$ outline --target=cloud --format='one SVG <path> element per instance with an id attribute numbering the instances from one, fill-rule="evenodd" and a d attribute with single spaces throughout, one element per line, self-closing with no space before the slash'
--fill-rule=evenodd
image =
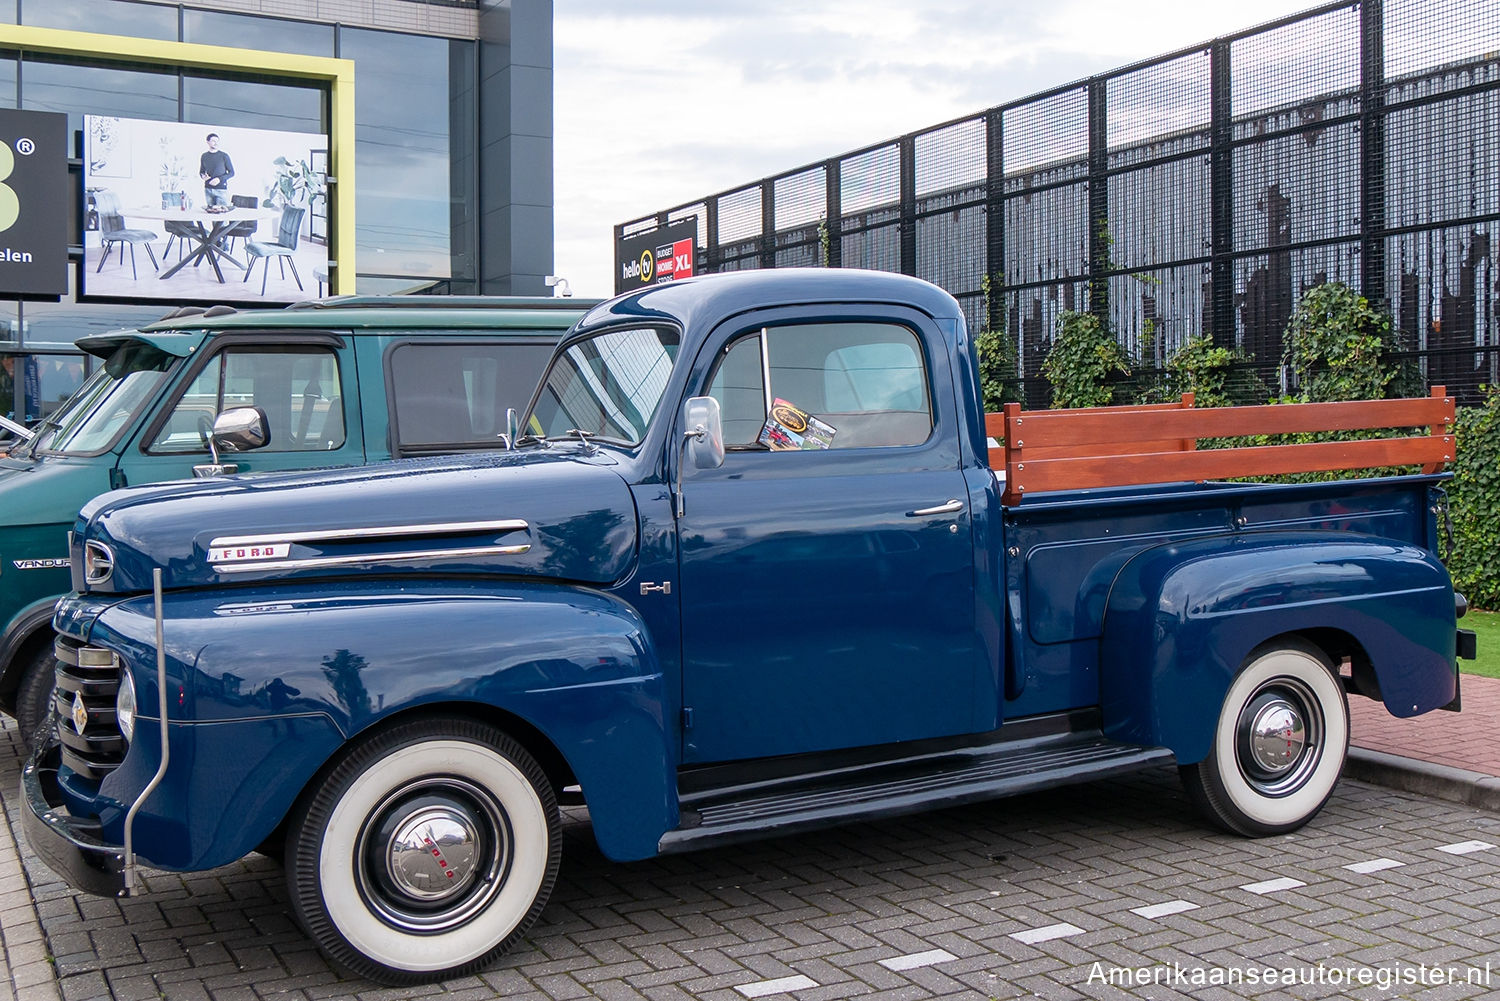
<path id="1" fill-rule="evenodd" d="M 555 269 L 581 295 L 611 295 L 613 226 L 1071 81 L 1194 43 L 1302 8 L 1306 0 L 1254 0 L 1234 6 L 1171 0 L 1140 0 L 1128 6 L 1093 0 L 1057 0 L 1039 5 L 981 3 L 913 4 L 891 0 L 827 0 L 813 5 L 795 0 L 726 0 L 710 5 L 677 5 L 641 0 L 626 7 L 602 0 L 568 0 L 555 6 Z"/>

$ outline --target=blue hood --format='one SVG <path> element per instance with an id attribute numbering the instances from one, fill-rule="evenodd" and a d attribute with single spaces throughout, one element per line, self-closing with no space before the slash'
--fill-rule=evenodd
<path id="1" fill-rule="evenodd" d="M 165 588 L 327 576 L 496 574 L 517 577 L 546 577 L 602 586 L 627 576 L 635 560 L 637 520 L 631 493 L 606 452 L 528 451 L 400 461 L 373 467 L 245 476 L 142 487 L 106 493 L 82 509 L 76 529 L 74 567 L 80 568 L 84 540 L 106 544 L 115 564 L 108 580 L 87 586 L 90 593 L 126 593 L 150 590 L 152 568 L 162 566 Z"/>

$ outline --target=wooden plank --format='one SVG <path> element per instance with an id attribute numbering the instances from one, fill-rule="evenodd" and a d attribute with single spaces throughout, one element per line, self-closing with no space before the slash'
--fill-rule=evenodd
<path id="1" fill-rule="evenodd" d="M 1145 412 L 1126 410 L 1113 413 L 1080 414 L 1068 410 L 1021 412 L 1012 427 L 1018 447 L 1043 448 L 1063 446 L 1123 444 L 1135 441 L 1186 438 L 1225 437 L 1430 426 L 1445 428 L 1454 421 L 1454 401 L 1449 397 L 1331 403 L 1296 404 Z"/>
<path id="2" fill-rule="evenodd" d="M 1129 413 L 1145 413 L 1176 410 L 1194 407 L 1194 393 L 1184 393 L 1178 402 L 1090 408 L 1073 408 L 1055 411 L 1025 411 L 1026 415 L 1059 413 L 1074 414 L 1108 414 L 1117 416 Z M 990 437 L 1000 438 L 1004 436 L 1004 411 L 999 412 L 989 412 L 985 414 L 985 434 Z"/>
<path id="3" fill-rule="evenodd" d="M 1008 464 L 1005 497 L 1019 499 L 1026 494 L 1052 490 L 1077 489 L 1138 484 L 1222 479 L 1334 470 L 1452 462 L 1454 438 L 1450 435 L 1427 436 L 1189 451 L 1172 451 L 1124 456 L 1027 460 Z"/>

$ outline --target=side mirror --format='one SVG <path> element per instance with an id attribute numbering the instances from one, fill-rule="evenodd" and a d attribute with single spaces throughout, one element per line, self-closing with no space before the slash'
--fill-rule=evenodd
<path id="1" fill-rule="evenodd" d="M 219 414 L 214 422 L 210 442 L 214 449 L 231 452 L 242 452 L 264 447 L 269 441 L 268 419 L 264 410 L 257 406 L 228 409 Z"/>
<path id="2" fill-rule="evenodd" d="M 515 408 L 507 408 L 505 415 L 505 430 L 500 436 L 506 450 L 515 449 L 519 431 L 519 418 Z"/>
<path id="3" fill-rule="evenodd" d="M 712 397 L 695 397 L 687 400 L 684 406 L 684 439 L 694 466 L 701 469 L 717 468 L 723 464 L 725 457 L 725 448 L 720 403 Z"/>
<path id="4" fill-rule="evenodd" d="M 258 406 L 233 408 L 220 413 L 214 421 L 209 439 L 212 463 L 193 466 L 193 475 L 197 478 L 209 478 L 238 472 L 238 464 L 221 462 L 221 452 L 242 452 L 264 447 L 269 441 L 268 419 L 264 410 Z"/>
<path id="5" fill-rule="evenodd" d="M 723 464 L 725 456 L 721 409 L 717 400 L 711 397 L 694 397 L 684 403 L 684 429 L 682 443 L 682 452 L 677 471 L 677 515 L 680 519 L 684 513 L 684 502 L 682 482 L 684 467 L 690 459 L 695 467 L 701 469 L 717 468 Z"/>

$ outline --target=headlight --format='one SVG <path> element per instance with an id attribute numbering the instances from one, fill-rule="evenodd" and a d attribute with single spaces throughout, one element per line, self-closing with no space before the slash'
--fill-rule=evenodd
<path id="1" fill-rule="evenodd" d="M 128 743 L 133 740 L 136 706 L 136 691 L 132 675 L 127 668 L 121 671 L 121 682 L 117 695 L 115 710 L 118 728 Z"/>

